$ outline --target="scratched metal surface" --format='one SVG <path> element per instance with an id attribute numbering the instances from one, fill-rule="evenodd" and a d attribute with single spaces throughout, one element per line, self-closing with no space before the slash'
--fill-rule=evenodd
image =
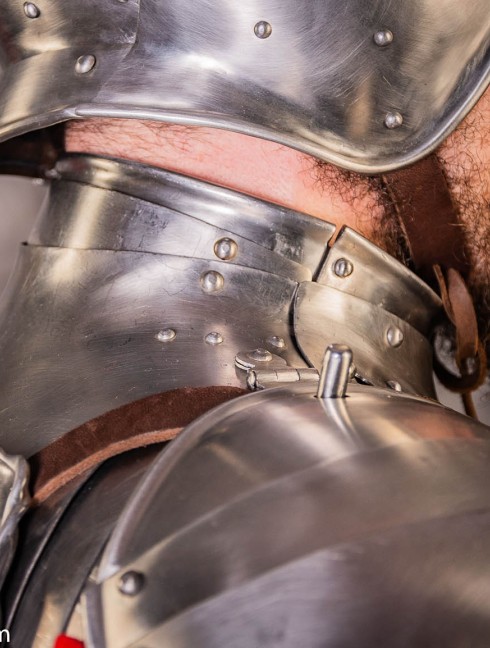
<path id="1" fill-rule="evenodd" d="M 19 0 L 2 0 L 0 37 L 0 139 L 67 119 L 95 116 L 136 117 L 225 128 L 276 141 L 353 170 L 373 173 L 411 163 L 436 147 L 471 108 L 488 83 L 490 63 L 488 0 L 413 0 L 409 2 L 385 0 L 259 0 L 239 3 L 226 0 L 131 0 L 120 2 L 42 0 L 38 16 L 28 16 Z"/>
<path id="2" fill-rule="evenodd" d="M 3 290 L 13 267 L 20 245 L 28 237 L 43 199 L 47 192 L 47 187 L 28 179 L 3 176 L 0 179 L 0 194 L 2 198 L 0 206 L 0 294 Z M 475 394 L 475 403 L 481 419 L 485 424 L 490 425 L 490 380 Z M 436 387 L 439 399 L 448 406 L 462 412 L 459 398 L 441 387 L 436 380 Z"/>

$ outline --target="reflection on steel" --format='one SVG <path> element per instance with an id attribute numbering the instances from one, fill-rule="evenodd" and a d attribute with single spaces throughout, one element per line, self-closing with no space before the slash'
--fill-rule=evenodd
<path id="1" fill-rule="evenodd" d="M 354 231 L 346 228 L 337 239 L 318 274 L 317 282 L 337 289 L 373 304 L 404 320 L 424 335 L 428 335 L 434 320 L 441 310 L 441 300 L 432 289 L 405 266 Z M 329 261 L 329 256 L 355 259 L 355 270 L 346 277 L 338 277 Z"/>
<path id="2" fill-rule="evenodd" d="M 27 20 L 20 0 L 3 0 L 0 35 L 0 139 L 67 119 L 100 116 L 162 120 L 181 124 L 214 126 L 276 141 L 353 170 L 373 173 L 411 163 L 435 148 L 470 110 L 486 86 L 489 76 L 489 37 L 487 0 L 467 0 L 461 11 L 461 0 L 394 2 L 383 0 L 285 0 L 278 2 L 259 0 L 252 4 L 215 0 L 211 3 L 192 0 L 65 1 L 52 0 L 35 20 Z M 95 67 L 85 64 L 81 75 L 73 72 L 74 61 L 88 54 L 98 58 Z M 390 39 L 372 36 L 386 27 L 396 36 L 391 47 L 378 47 Z M 404 116 L 403 127 L 390 129 L 399 125 L 398 116 L 383 123 L 387 113 Z"/>
<path id="3" fill-rule="evenodd" d="M 15 550 L 18 522 L 29 504 L 28 485 L 29 470 L 26 460 L 19 456 L 9 456 L 0 449 L 0 590 L 1 588 Z"/>
<path id="4" fill-rule="evenodd" d="M 267 365 L 267 369 L 320 369 L 327 344 L 348 343 L 357 359 L 357 372 L 364 380 L 384 387 L 388 381 L 398 381 L 406 393 L 433 394 L 427 334 L 441 304 L 436 295 L 407 269 L 348 228 L 341 233 L 325 258 L 325 248 L 335 229 L 329 224 L 219 187 L 141 165 L 71 155 L 57 165 L 61 179 L 53 183 L 51 201 L 21 252 L 17 268 L 4 297 L 0 314 L 0 358 L 0 442 L 7 451 L 29 455 L 88 420 L 118 406 L 151 394 L 182 386 L 229 385 L 246 386 L 246 372 L 235 368 L 235 356 L 249 350 L 264 349 L 263 356 L 242 358 L 242 370 Z M 224 261 L 216 257 L 216 241 L 235 241 L 239 253 Z M 401 330 L 405 342 L 397 348 L 387 344 L 383 333 L 391 327 Z M 354 267 L 350 275 L 339 278 L 332 267 L 338 258 L 349 259 Z M 75 205 L 67 213 L 65 200 Z M 21 331 L 16 323 L 21 321 L 27 324 Z"/>
<path id="5" fill-rule="evenodd" d="M 88 588 L 91 627 L 107 648 L 169 645 L 211 647 L 232 645 L 237 636 L 243 646 L 255 646 L 257 636 L 280 636 L 284 648 L 303 646 L 361 646 L 377 648 L 388 631 L 390 647 L 407 647 L 407 628 L 417 627 L 417 645 L 457 647 L 465 639 L 473 646 L 486 646 L 490 635 L 490 607 L 488 603 L 489 543 L 490 435 L 486 427 L 426 400 L 351 384 L 348 399 L 316 399 L 312 386 L 299 384 L 252 394 L 217 408 L 188 427 L 152 467 L 122 515 L 101 559 L 95 588 Z M 144 575 L 145 585 L 134 598 L 120 596 L 120 578 L 129 571 Z M 432 601 L 431 614 L 427 616 L 427 600 Z"/>
<path id="6" fill-rule="evenodd" d="M 15 646 L 28 646 L 34 648 L 53 648 L 58 635 L 62 633 L 71 614 L 81 588 L 88 578 L 121 512 L 157 453 L 158 448 L 147 448 L 129 452 L 107 462 L 91 476 L 73 499 L 65 512 L 61 523 L 57 525 L 30 575 L 23 597 L 19 602 L 11 626 L 11 643 Z"/>
<path id="7" fill-rule="evenodd" d="M 352 360 L 352 351 L 348 346 L 339 344 L 333 344 L 328 346 L 326 350 L 320 375 L 317 396 L 322 399 L 331 398 L 344 398 L 346 394 Z"/>
<path id="8" fill-rule="evenodd" d="M 325 349 L 328 344 L 347 344 L 352 350 L 355 359 L 356 371 L 370 384 L 384 387 L 389 380 L 398 380 L 405 392 L 432 397 L 434 390 L 432 375 L 432 349 L 427 339 L 413 327 L 391 313 L 357 297 L 328 286 L 305 282 L 300 285 L 296 294 L 294 312 L 294 328 L 296 342 L 310 364 L 320 371 L 323 363 Z M 396 348 L 386 344 L 384 331 L 390 326 L 397 327 L 403 333 L 404 343 Z"/>

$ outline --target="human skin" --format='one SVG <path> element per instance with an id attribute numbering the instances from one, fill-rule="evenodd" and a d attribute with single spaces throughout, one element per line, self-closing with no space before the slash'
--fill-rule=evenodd
<path id="1" fill-rule="evenodd" d="M 379 179 L 343 171 L 303 153 L 275 143 L 227 131 L 203 127 L 173 125 L 157 122 L 97 118 L 87 121 L 69 122 L 66 133 L 66 148 L 68 152 L 81 152 L 131 160 L 178 172 L 251 195 L 331 222 L 338 226 L 350 226 L 401 260 L 406 260 L 406 250 L 393 208 L 383 193 Z M 456 205 L 472 268 L 468 281 L 479 312 L 482 329 L 486 329 L 490 312 L 490 89 L 487 89 L 475 108 L 437 151 L 448 181 Z"/>

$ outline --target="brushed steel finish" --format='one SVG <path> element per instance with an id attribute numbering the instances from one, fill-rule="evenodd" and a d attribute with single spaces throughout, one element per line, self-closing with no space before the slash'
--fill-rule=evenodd
<path id="1" fill-rule="evenodd" d="M 29 469 L 26 461 L 22 456 L 10 456 L 0 449 L 0 590 L 14 554 L 17 537 L 18 525 L 21 518 L 28 506 L 30 499 L 28 492 Z M 0 613 L 0 622 L 2 615 Z"/>
<path id="2" fill-rule="evenodd" d="M 317 393 L 317 397 L 322 398 L 345 398 L 352 359 L 352 350 L 346 345 L 333 344 L 328 346 L 325 352 L 322 369 L 320 373 Z"/>
<path id="3" fill-rule="evenodd" d="M 92 475 L 70 503 L 62 519 L 52 534 L 35 566 L 11 624 L 11 641 L 14 646 L 29 646 L 33 648 L 53 648 L 58 635 L 62 633 L 70 617 L 80 592 L 100 554 L 122 510 L 158 452 L 157 447 L 135 450 L 109 460 Z"/>
<path id="4" fill-rule="evenodd" d="M 249 266 L 300 281 L 311 279 L 311 272 L 296 261 L 286 258 L 247 238 L 233 234 L 222 223 L 218 226 L 204 221 L 205 216 L 197 218 L 151 202 L 132 197 L 126 194 L 72 182 L 54 182 L 51 188 L 49 205 L 38 220 L 28 242 L 35 245 L 81 249 L 121 250 L 165 254 L 214 260 L 222 258 L 216 254 L 216 245 L 233 237 L 238 253 L 222 260 L 242 266 Z"/>
<path id="5" fill-rule="evenodd" d="M 337 289 L 313 283 L 303 283 L 299 287 L 295 297 L 294 318 L 294 328 L 296 342 L 309 363 L 319 371 L 322 366 L 325 349 L 328 344 L 347 344 L 352 350 L 356 372 L 371 384 L 383 387 L 391 380 L 397 380 L 406 392 L 433 397 L 435 393 L 432 376 L 432 349 L 427 339 L 407 323 L 386 311 L 352 295 L 346 295 Z M 395 326 L 403 332 L 404 344 L 398 347 L 392 347 L 386 344 L 384 332 L 388 326 Z"/>
<path id="6" fill-rule="evenodd" d="M 336 240 L 315 280 L 320 284 L 328 286 L 362 299 L 391 313 L 402 319 L 423 334 L 428 335 L 434 320 L 441 313 L 441 300 L 433 290 L 405 266 L 353 230 L 346 227 Z M 335 270 L 338 259 L 353 261 L 353 270 L 349 274 L 339 277 Z"/>
<path id="7" fill-rule="evenodd" d="M 181 386 L 244 385 L 235 372 L 234 361 L 237 351 L 264 346 L 271 335 L 278 335 L 289 342 L 282 355 L 289 364 L 304 368 L 306 364 L 292 342 L 288 319 L 296 282 L 279 276 L 221 261 L 122 251 L 69 249 L 23 246 L 15 272 L 3 296 L 1 313 L 0 350 L 2 369 L 0 376 L 0 444 L 12 453 L 19 449 L 28 456 L 82 423 L 111 409 L 145 396 Z M 205 294 L 201 288 L 200 277 L 211 270 L 224 276 L 224 289 L 217 293 Z M 220 331 L 224 339 L 221 345 L 209 345 L 204 340 L 211 329 Z M 156 338 L 163 328 L 176 331 L 175 340 L 164 344 Z M 251 312 L 254 318 L 254 327 L 250 326 Z"/>
<path id="8" fill-rule="evenodd" d="M 155 204 L 193 218 L 188 224 L 197 227 L 196 219 L 221 229 L 215 236 L 230 236 L 229 231 L 237 235 L 232 237 L 240 246 L 241 264 L 246 264 L 246 250 L 241 239 L 246 239 L 248 247 L 253 242 L 254 261 L 259 251 L 255 245 L 259 245 L 284 258 L 304 266 L 315 276 L 323 261 L 326 247 L 335 231 L 335 225 L 295 211 L 208 183 L 146 165 L 117 161 L 105 158 L 77 155 L 72 155 L 60 160 L 56 166 L 57 175 L 65 180 L 71 180 L 103 189 L 107 189 Z M 59 204 L 60 218 L 66 215 L 66 206 L 61 195 Z M 110 240 L 110 247 L 114 246 L 114 232 Z"/>
<path id="9" fill-rule="evenodd" d="M 417 645 L 459 646 L 462 633 L 475 638 L 474 646 L 482 647 L 490 632 L 490 609 L 488 605 L 488 559 L 490 431 L 486 427 L 428 401 L 379 389 L 350 385 L 347 399 L 317 399 L 311 385 L 298 384 L 245 396 L 212 411 L 193 424 L 160 456 L 127 506 L 105 550 L 98 571 L 98 589 L 88 594 L 97 608 L 106 648 L 133 646 L 224 646 L 234 637 L 236 646 L 265 645 L 295 646 L 380 645 L 379 638 L 389 633 L 391 646 L 406 647 L 407 618 L 419 630 Z M 142 574 L 146 585 L 135 597 L 122 597 L 118 591 L 121 575 L 131 570 Z M 452 622 L 434 624 L 421 598 L 429 590 L 437 618 Z M 397 612 L 391 623 L 384 611 L 396 594 Z M 284 631 L 284 618 L 290 619 L 295 631 Z M 439 644 L 423 639 L 441 635 Z M 431 590 L 433 578 L 439 585 Z"/>
<path id="10" fill-rule="evenodd" d="M 240 5 L 221 0 L 210 3 L 203 0 L 137 0 L 101 2 L 88 0 L 72 3 L 48 0 L 36 20 L 26 17 L 22 4 L 15 0 L 2 1 L 0 101 L 0 138 L 4 138 L 63 120 L 99 116 L 152 119 L 181 124 L 215 126 L 269 139 L 353 170 L 373 173 L 392 169 L 416 161 L 438 145 L 473 106 L 489 80 L 489 24 L 487 0 L 468 0 L 462 12 L 459 0 L 421 0 L 412 3 L 359 0 L 311 0 L 307 2 L 268 0 Z M 77 58 L 91 54 L 98 64 L 86 74 L 77 74 L 74 69 Z M 372 36 L 384 29 L 397 35 L 389 47 L 379 48 Z M 385 115 L 403 115 L 403 124 L 394 130 L 385 127 Z"/>

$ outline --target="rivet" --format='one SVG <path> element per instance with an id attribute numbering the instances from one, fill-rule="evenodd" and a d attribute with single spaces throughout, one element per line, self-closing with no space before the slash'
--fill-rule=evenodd
<path id="1" fill-rule="evenodd" d="M 122 575 L 119 581 L 118 588 L 120 593 L 126 596 L 135 596 L 140 593 L 145 583 L 145 579 L 142 573 L 135 571 L 128 571 Z"/>
<path id="2" fill-rule="evenodd" d="M 348 260 L 344 258 L 340 258 L 335 261 L 333 268 L 335 273 L 339 277 L 344 278 L 352 274 L 354 268 L 352 263 Z"/>
<path id="3" fill-rule="evenodd" d="M 27 17 L 33 19 L 37 18 L 40 16 L 41 12 L 37 5 L 31 2 L 25 2 L 23 6 L 24 12 Z"/>
<path id="4" fill-rule="evenodd" d="M 211 332 L 206 335 L 205 340 L 206 343 L 214 346 L 223 343 L 224 340 L 222 335 L 220 333 L 216 332 Z"/>
<path id="5" fill-rule="evenodd" d="M 238 246 L 236 242 L 232 239 L 228 238 L 222 238 L 215 243 L 214 248 L 214 252 L 217 257 L 222 260 L 227 261 L 233 259 L 236 255 L 238 251 Z"/>
<path id="6" fill-rule="evenodd" d="M 402 392 L 402 388 L 399 382 L 390 380 L 386 382 L 386 385 L 390 388 L 397 392 Z"/>
<path id="7" fill-rule="evenodd" d="M 202 274 L 200 279 L 202 290 L 207 293 L 214 293 L 219 291 L 223 289 L 224 285 L 224 277 L 219 273 L 215 271 L 209 271 Z"/>
<path id="8" fill-rule="evenodd" d="M 89 72 L 94 68 L 96 63 L 96 57 L 90 54 L 88 55 L 83 55 L 78 58 L 76 62 L 75 69 L 76 73 L 81 74 L 85 74 Z"/>
<path id="9" fill-rule="evenodd" d="M 271 353 L 265 349 L 257 348 L 248 354 L 251 359 L 260 362 L 270 362 L 273 357 Z"/>
<path id="10" fill-rule="evenodd" d="M 390 326 L 386 332 L 386 341 L 388 345 L 395 348 L 400 346 L 404 339 L 404 335 L 402 331 L 398 327 L 394 326 Z"/>
<path id="11" fill-rule="evenodd" d="M 270 23 L 266 21 L 260 21 L 256 23 L 254 28 L 254 32 L 257 37 L 261 39 L 266 39 L 271 35 L 272 31 L 272 27 Z"/>
<path id="12" fill-rule="evenodd" d="M 176 337 L 176 331 L 172 329 L 168 328 L 170 329 L 165 329 L 160 331 L 157 335 L 157 339 L 161 342 L 169 342 L 173 341 Z"/>
<path id="13" fill-rule="evenodd" d="M 403 124 L 403 118 L 401 114 L 396 111 L 386 113 L 384 122 L 385 126 L 389 129 L 395 129 L 399 127 Z"/>
<path id="14" fill-rule="evenodd" d="M 282 337 L 276 336 L 271 336 L 267 341 L 270 345 L 276 348 L 281 349 L 285 349 L 286 345 L 285 341 Z"/>
<path id="15" fill-rule="evenodd" d="M 373 38 L 376 45 L 380 47 L 384 47 L 392 43 L 394 37 L 392 32 L 387 29 L 383 29 L 385 30 L 380 30 L 375 33 Z"/>

